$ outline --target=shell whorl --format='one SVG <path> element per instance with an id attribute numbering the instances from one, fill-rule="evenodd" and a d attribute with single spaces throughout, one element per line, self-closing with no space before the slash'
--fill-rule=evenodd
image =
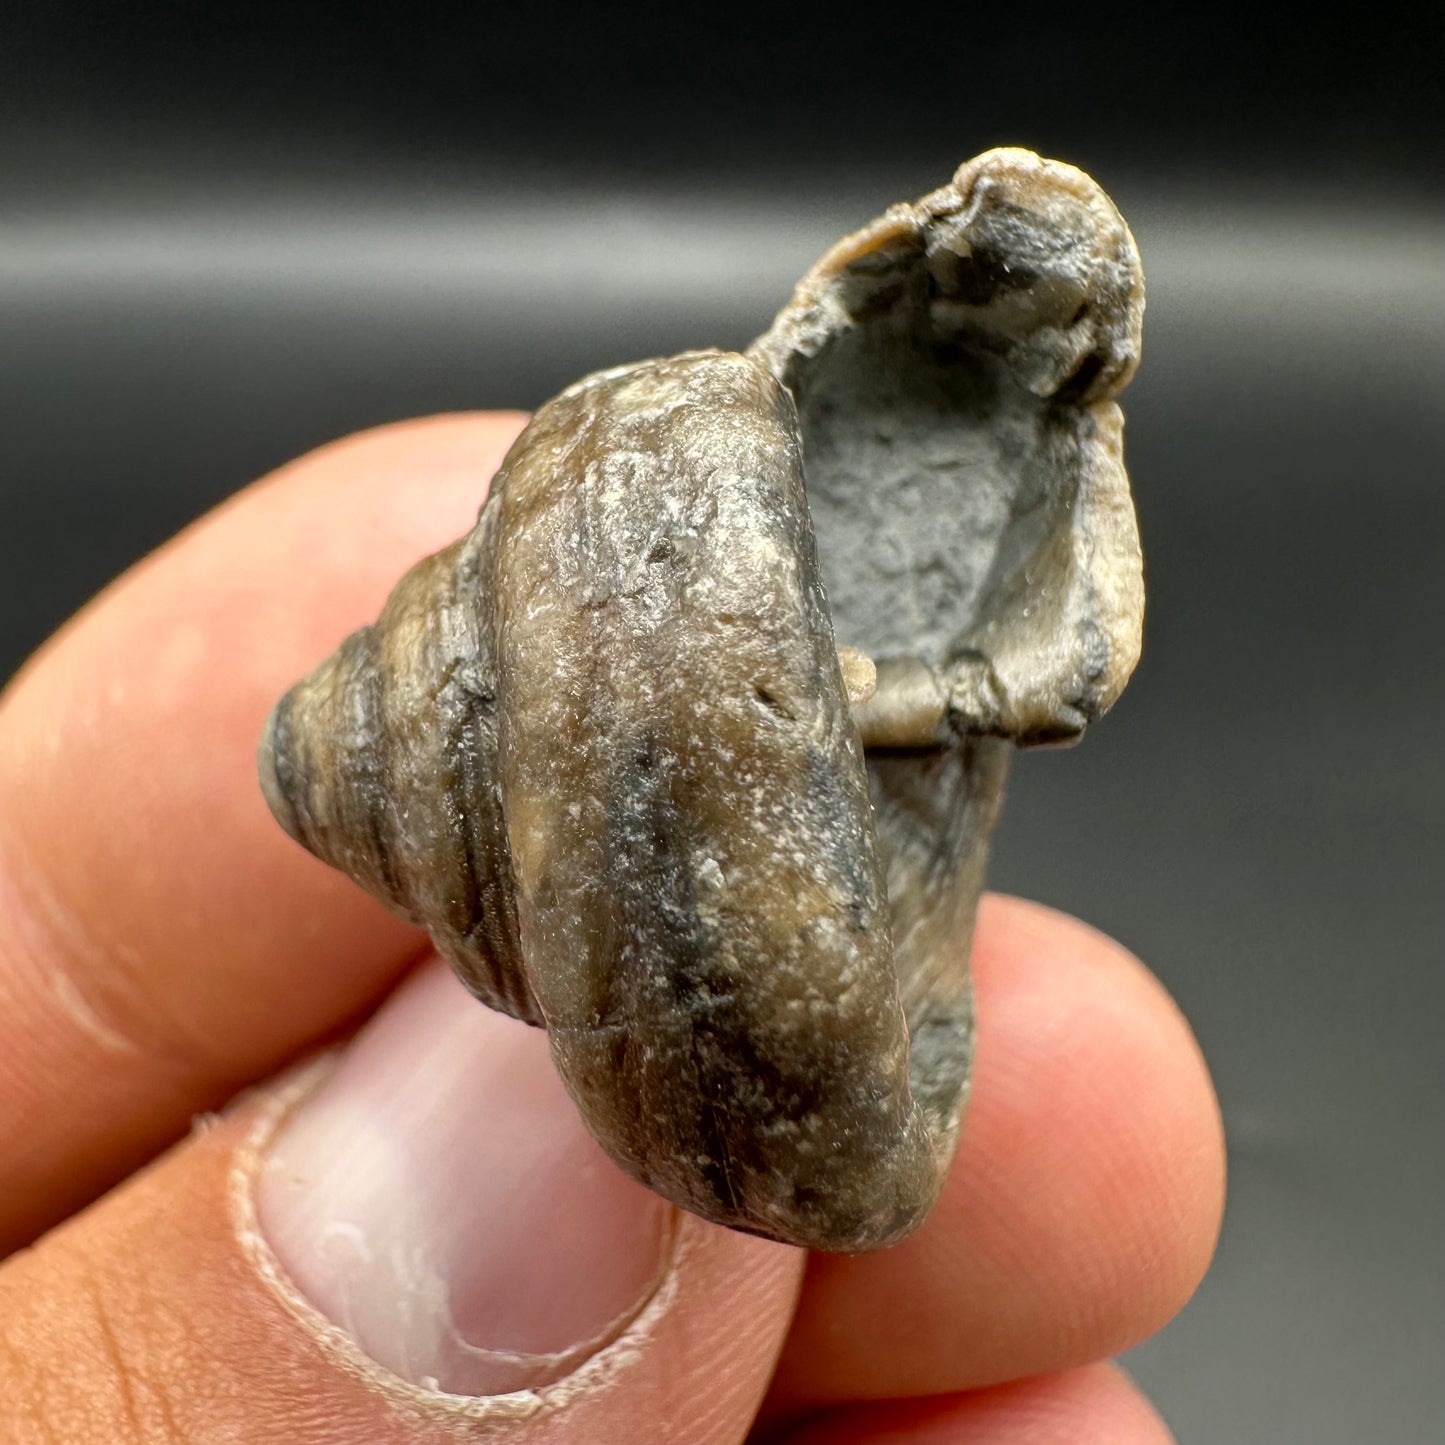
<path id="1" fill-rule="evenodd" d="M 482 576 L 488 529 L 480 526 L 474 535 L 416 564 L 397 585 L 377 622 L 352 634 L 333 655 L 279 701 L 264 731 L 260 759 L 261 785 L 273 812 L 292 837 L 417 926 L 424 927 L 479 1000 L 535 1025 L 544 1022 L 526 981 L 518 939 L 515 895 L 497 772 L 498 696 L 492 644 L 491 589 Z"/>

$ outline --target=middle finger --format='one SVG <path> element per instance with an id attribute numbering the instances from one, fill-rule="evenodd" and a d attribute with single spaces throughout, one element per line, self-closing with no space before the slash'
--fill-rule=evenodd
<path id="1" fill-rule="evenodd" d="M 1209 1264 L 1222 1212 L 1224 1169 L 1220 1119 L 1205 1065 L 1187 1023 L 1157 981 L 1124 949 L 1076 920 L 1021 900 L 989 896 L 982 907 L 974 953 L 979 1031 L 974 1090 L 957 1162 L 934 1213 L 916 1235 L 895 1248 L 867 1256 L 814 1256 L 768 1403 L 772 1417 L 853 1401 L 958 1392 L 1083 1364 L 1116 1353 L 1161 1327 L 1185 1302 Z"/>

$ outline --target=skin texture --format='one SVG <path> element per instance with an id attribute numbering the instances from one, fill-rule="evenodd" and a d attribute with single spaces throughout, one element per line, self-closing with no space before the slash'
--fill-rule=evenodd
<path id="1" fill-rule="evenodd" d="M 1168 1433 L 1124 1381 L 1086 1366 L 1155 1330 L 1185 1302 L 1209 1262 L 1224 1185 L 1219 1120 L 1203 1063 L 1184 1020 L 1144 969 L 1117 945 L 1070 919 L 1016 900 L 985 900 L 975 951 L 981 1044 L 970 1125 L 937 1211 L 907 1245 L 863 1260 L 814 1257 L 700 1224 L 675 1272 L 674 1304 L 611 1390 L 585 1391 L 530 1416 L 418 1394 L 336 1344 L 319 1320 L 267 1280 L 239 1225 L 234 1186 L 254 1124 L 275 1096 L 274 1071 L 368 1015 L 423 952 L 426 942 L 279 834 L 254 788 L 253 737 L 285 681 L 377 611 L 397 573 L 459 532 L 519 425 L 516 418 L 455 417 L 391 428 L 325 448 L 242 495 L 127 576 L 52 641 L 0 700 L 0 1231 L 9 1250 L 62 1226 L 0 1267 L 0 1442 L 286 1439 L 318 1445 L 341 1441 L 722 1442 L 832 1430 L 813 1439 L 1166 1441 Z M 261 1091 L 194 1133 L 190 1121 L 252 1085 Z M 1020 1434 L 1036 1418 L 1055 1433 Z"/>

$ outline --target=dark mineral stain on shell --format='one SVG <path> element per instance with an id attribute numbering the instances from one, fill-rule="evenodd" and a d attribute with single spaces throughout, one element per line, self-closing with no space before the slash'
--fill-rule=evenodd
<path id="1" fill-rule="evenodd" d="M 955 1144 L 973 1045 L 967 953 L 1010 744 L 1070 740 L 1113 702 L 1137 659 L 1142 600 L 1138 546 L 1112 400 L 1136 363 L 1143 288 L 1131 237 L 1106 196 L 1080 172 L 1013 150 L 969 162 L 940 192 L 891 212 L 826 255 L 747 356 L 706 350 L 593 375 L 542 407 L 507 456 L 473 533 L 410 571 L 381 615 L 278 703 L 261 746 L 261 781 L 276 818 L 303 844 L 429 932 L 479 999 L 548 1030 L 556 1064 L 591 1130 L 619 1164 L 669 1199 L 721 1223 L 812 1247 L 855 1251 L 895 1242 L 922 1221 L 941 1187 Z"/>

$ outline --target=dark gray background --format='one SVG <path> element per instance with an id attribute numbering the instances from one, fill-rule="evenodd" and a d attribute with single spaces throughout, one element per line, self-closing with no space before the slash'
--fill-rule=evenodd
<path id="1" fill-rule="evenodd" d="M 891 201 L 933 187 L 965 156 L 996 142 L 1019 142 L 1086 166 L 1111 190 L 1136 229 L 1150 282 L 1144 366 L 1125 403 L 1151 600 L 1144 662 L 1124 702 L 1079 751 L 1020 759 L 993 881 L 1076 912 L 1129 943 L 1158 970 L 1193 1020 L 1216 1074 L 1230 1128 L 1232 1197 L 1219 1258 L 1194 1305 L 1128 1361 L 1185 1442 L 1424 1445 L 1445 1439 L 1445 975 L 1442 971 L 1442 391 L 1445 387 L 1445 248 L 1439 29 L 1377 7 L 1349 27 L 1222 13 L 1194 21 L 1122 6 L 1101 14 L 841 13 L 736 4 L 718 16 L 557 6 L 464 17 L 357 8 L 341 30 L 321 6 L 10 4 L 0 41 L 0 677 L 110 575 L 231 490 L 305 448 L 359 426 L 443 408 L 534 404 L 590 367 L 753 336 L 820 248 Z"/>

